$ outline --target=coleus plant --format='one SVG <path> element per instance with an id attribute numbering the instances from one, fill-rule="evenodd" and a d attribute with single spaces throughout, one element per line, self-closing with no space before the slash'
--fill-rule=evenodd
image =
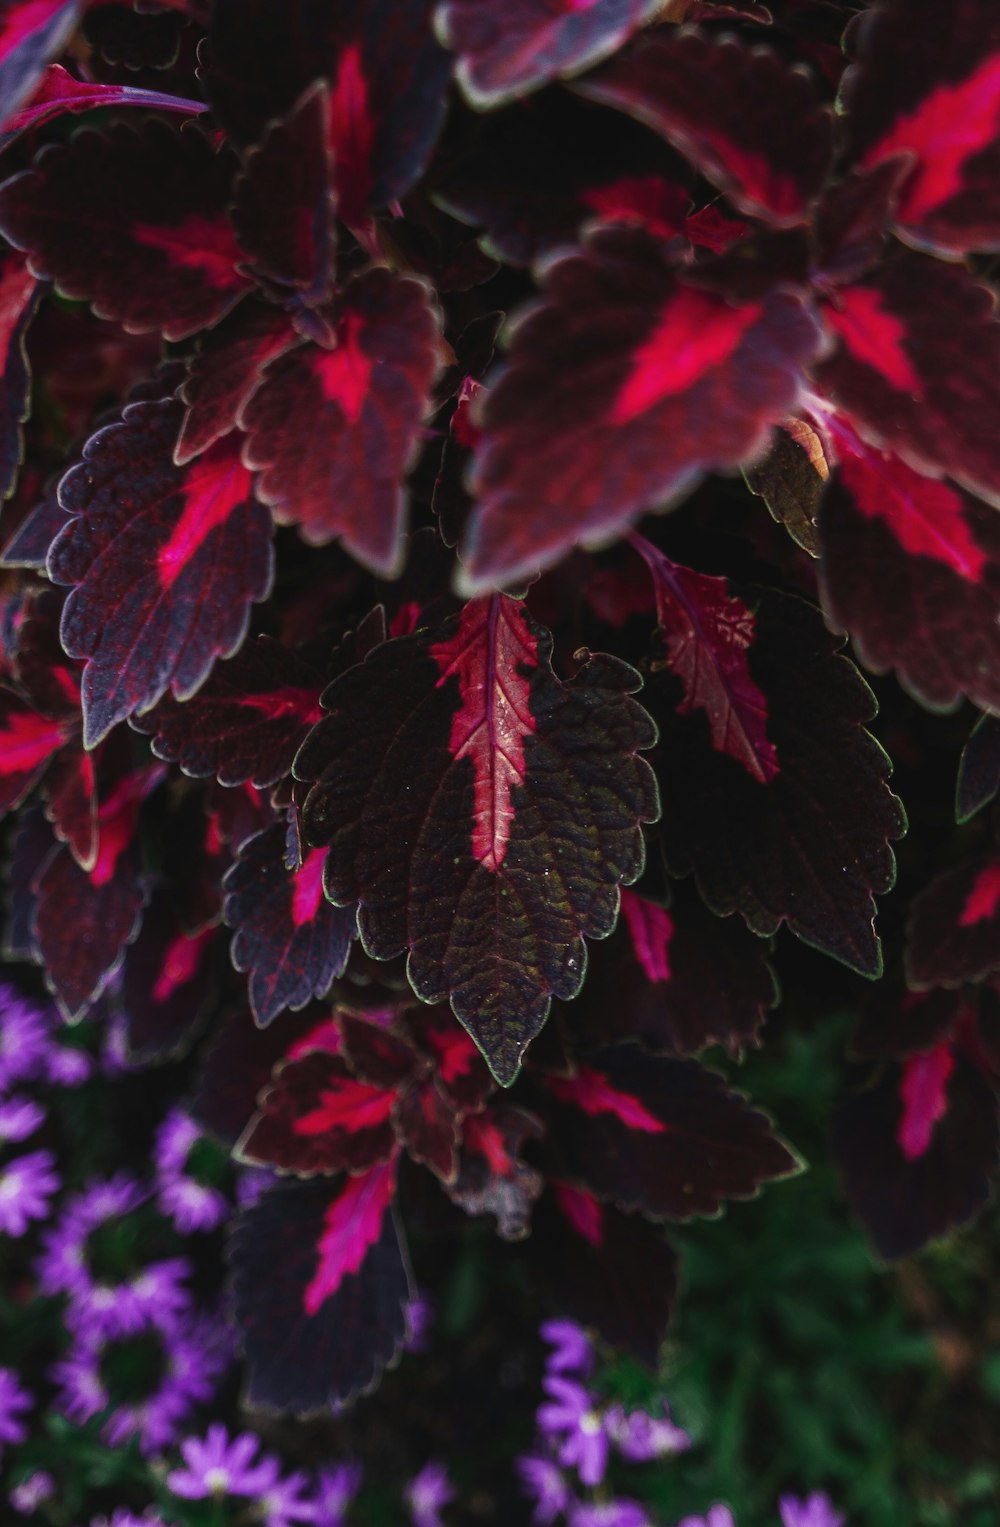
<path id="1" fill-rule="evenodd" d="M 319 1411 L 368 1388 L 404 1346 L 413 1290 L 403 1224 L 452 1234 L 462 1215 L 490 1215 L 558 1305 L 654 1362 L 677 1278 L 663 1223 L 713 1214 L 799 1165 L 768 1119 L 697 1054 L 718 1044 L 736 1061 L 776 1002 L 771 942 L 780 929 L 871 981 L 854 1048 L 872 1073 L 839 1111 L 833 1137 L 848 1194 L 886 1256 L 913 1250 L 981 1205 L 998 1160 L 1000 858 L 994 844 L 933 832 L 909 879 L 909 932 L 890 916 L 889 974 L 873 924 L 907 820 L 874 735 L 875 696 L 844 648 L 845 635 L 905 718 L 971 701 L 985 712 L 963 755 L 958 817 L 967 822 L 1000 785 L 1000 349 L 989 264 L 1000 245 L 1000 17 L 988 0 L 774 0 L 515 0 L 175 0 L 169 5 L 9 0 L 0 8 L 1 466 L 5 494 L 0 800 L 10 823 L 8 953 L 37 963 L 69 1021 L 101 1006 L 123 1015 L 134 1059 L 164 1062 L 198 1047 L 200 1119 L 268 1178 L 231 1238 L 233 1302 L 256 1406 Z M 898 721 L 908 765 L 921 750 Z"/>

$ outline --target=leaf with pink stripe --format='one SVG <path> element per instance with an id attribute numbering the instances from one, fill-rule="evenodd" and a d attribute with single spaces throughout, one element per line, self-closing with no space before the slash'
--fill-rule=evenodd
<path id="1" fill-rule="evenodd" d="M 235 929 L 231 952 L 236 969 L 248 973 L 250 1002 L 256 1021 L 264 1027 L 286 1008 L 300 1009 L 314 996 L 322 996 L 344 970 L 356 930 L 355 909 L 335 907 L 323 896 L 322 879 L 326 853 L 323 849 L 309 849 L 300 868 L 291 871 L 285 864 L 285 824 L 278 823 L 246 841 L 224 881 L 226 921 Z"/>
<path id="2" fill-rule="evenodd" d="M 552 996 L 572 997 L 582 984 L 586 961 L 584 939 L 609 933 L 618 911 L 618 886 L 636 879 L 644 864 L 641 823 L 655 819 L 659 807 L 650 768 L 639 755 L 654 742 L 654 731 L 631 695 L 639 686 L 638 674 L 616 659 L 594 655 L 565 683 L 551 667 L 551 637 L 515 599 L 496 595 L 470 602 L 446 624 L 384 643 L 330 685 L 322 699 L 328 713 L 303 745 L 294 765 L 297 778 L 314 782 L 302 812 L 306 841 L 330 848 L 324 873 L 327 894 L 340 906 L 360 901 L 359 925 L 367 953 L 386 960 L 409 948 L 408 974 L 415 991 L 426 1002 L 449 1000 L 501 1083 L 514 1080 L 525 1048 L 544 1023 Z"/>
<path id="3" fill-rule="evenodd" d="M 59 489 L 62 507 L 73 517 L 53 543 L 49 556 L 49 577 L 71 587 L 62 619 L 62 639 L 68 653 L 86 660 L 82 689 L 85 745 L 92 748 L 119 720 L 151 708 L 169 688 L 177 699 L 192 695 L 206 678 L 217 656 L 231 656 L 246 636 L 250 603 L 266 598 L 272 581 L 272 528 L 269 513 L 254 497 L 251 475 L 239 459 L 237 438 L 228 435 L 183 469 L 171 464 L 182 405 L 164 401 L 127 405 L 121 422 L 99 431 L 86 445 L 83 462 L 66 474 Z"/>
<path id="4" fill-rule="evenodd" d="M 1000 861 L 992 856 L 968 859 L 934 878 L 911 905 L 907 934 L 906 963 L 909 980 L 917 987 L 950 986 L 978 980 L 1000 968 Z"/>

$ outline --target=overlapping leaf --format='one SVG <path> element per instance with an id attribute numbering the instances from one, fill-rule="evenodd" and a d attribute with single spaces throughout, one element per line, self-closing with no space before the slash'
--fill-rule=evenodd
<path id="1" fill-rule="evenodd" d="M 406 503 L 404 480 L 421 444 L 421 425 L 431 409 L 431 391 L 439 366 L 438 318 L 426 285 L 380 266 L 349 281 L 334 313 L 335 343 L 331 350 L 307 343 L 268 363 L 260 386 L 241 409 L 240 422 L 248 434 L 243 456 L 250 468 L 261 469 L 259 492 L 281 523 L 296 523 L 309 543 L 319 545 L 336 538 L 363 564 L 390 577 L 400 570 Z"/>
<path id="2" fill-rule="evenodd" d="M 994 798 L 1000 788 L 1000 717 L 988 714 L 980 717 L 969 736 L 961 756 L 956 792 L 956 816 L 959 823 L 967 820 Z"/>
<path id="3" fill-rule="evenodd" d="M 781 289 L 739 306 L 681 282 L 661 244 L 641 229 L 614 228 L 594 231 L 579 253 L 559 259 L 548 268 L 543 302 L 519 322 L 507 368 L 489 392 L 471 479 L 479 504 L 464 547 L 465 582 L 470 592 L 523 577 L 556 560 L 576 544 L 595 545 L 610 541 L 645 509 L 662 508 L 692 487 L 705 470 L 734 467 L 753 458 L 766 444 L 771 425 L 794 409 L 801 368 L 812 358 L 820 333 L 799 296 Z"/>
<path id="4" fill-rule="evenodd" d="M 650 1218 L 685 1220 L 695 1215 L 715 1215 L 726 1200 L 752 1197 L 764 1182 L 789 1175 L 797 1169 L 796 1158 L 772 1131 L 768 1119 L 726 1086 L 724 1077 L 692 1061 L 651 1056 L 635 1045 L 619 1045 L 594 1053 L 572 1078 L 549 1078 L 546 1086 L 556 1101 L 551 1120 L 552 1138 L 566 1169 L 560 1174 L 625 1210 L 639 1211 Z"/>
<path id="5" fill-rule="evenodd" d="M 26 104 L 12 116 L 4 120 L 0 136 L 0 147 L 4 147 L 18 134 L 61 115 L 85 112 L 91 109 L 121 105 L 171 112 L 183 115 L 198 115 L 206 109 L 204 103 L 156 91 L 125 85 L 78 79 L 59 64 L 52 64 L 45 71 L 37 87 Z"/>
<path id="6" fill-rule="evenodd" d="M 81 0 L 8 0 L 0 20 L 0 126 L 6 125 L 22 103 L 30 96 L 48 64 L 61 52 L 76 26 L 83 6 Z"/>
<path id="7" fill-rule="evenodd" d="M 395 1170 L 392 1161 L 332 1188 L 327 1182 L 283 1184 L 270 1190 L 239 1219 L 231 1240 L 232 1279 L 236 1322 L 248 1368 L 247 1402 L 257 1410 L 315 1414 L 367 1390 L 399 1353 L 407 1333 L 407 1307 L 413 1296 L 405 1255 L 391 1209 Z M 275 1259 L 274 1247 L 281 1246 L 283 1255 Z"/>
<path id="8" fill-rule="evenodd" d="M 224 937 L 213 926 L 192 934 L 184 930 L 168 892 L 160 890 L 146 911 L 137 939 L 126 949 L 120 999 L 125 1018 L 128 1052 L 134 1064 L 166 1061 L 184 1054 L 216 1008 L 219 996 Z"/>
<path id="9" fill-rule="evenodd" d="M 314 996 L 324 995 L 335 977 L 343 972 L 357 927 L 354 907 L 334 907 L 323 896 L 322 881 L 325 853 L 320 848 L 309 851 L 299 869 L 286 868 L 284 824 L 279 823 L 243 843 L 236 863 L 225 876 L 225 919 L 235 930 L 232 948 L 233 962 L 238 970 L 249 973 L 249 996 L 254 1016 L 261 1025 L 269 1024 L 284 1008 L 300 1009 Z"/>
<path id="10" fill-rule="evenodd" d="M 481 108 L 493 108 L 553 80 L 578 73 L 611 53 L 660 9 L 660 0 L 554 0 L 509 0 L 501 12 L 476 0 L 443 0 L 437 11 L 437 27 L 445 43 L 457 54 L 456 76 L 471 104 Z"/>
<path id="11" fill-rule="evenodd" d="M 313 732 L 296 759 L 296 776 L 315 782 L 302 811 L 306 840 L 330 848 L 325 871 L 326 891 L 339 906 L 360 901 L 359 928 L 366 952 L 385 960 L 409 949 L 408 972 L 415 991 L 426 1001 L 449 999 L 501 1082 L 514 1080 L 524 1048 L 543 1025 L 552 996 L 570 997 L 580 989 L 585 967 L 584 938 L 610 933 L 618 908 L 618 886 L 636 879 L 644 863 L 640 823 L 654 819 L 659 808 L 651 771 L 638 754 L 655 740 L 647 716 L 631 698 L 639 677 L 618 659 L 595 655 L 566 683 L 551 670 L 551 639 L 512 598 L 494 596 L 471 602 L 444 626 L 385 643 L 331 685 L 322 699 L 330 714 Z"/>
<path id="12" fill-rule="evenodd" d="M 432 0 L 348 0 L 333 7 L 310 0 L 219 0 L 212 9 L 205 77 L 211 103 L 226 128 L 242 143 L 256 142 L 273 119 L 284 115 L 316 79 L 330 79 L 331 139 L 340 217 L 356 228 L 366 213 L 403 196 L 425 170 L 442 121 L 451 64 L 431 32 Z"/>
<path id="13" fill-rule="evenodd" d="M 592 99 L 618 106 L 663 135 L 742 211 L 783 227 L 804 223 L 830 166 L 832 142 L 831 120 L 806 72 L 788 66 L 768 49 L 750 48 L 736 38 L 710 39 L 693 30 L 667 30 L 633 48 L 577 88 Z"/>
<path id="14" fill-rule="evenodd" d="M 62 639 L 68 653 L 86 660 L 82 691 L 86 744 L 91 747 L 124 717 L 151 708 L 169 687 L 177 698 L 192 694 L 206 677 L 216 657 L 231 655 L 246 636 L 250 602 L 267 597 L 272 579 L 271 522 L 266 509 L 255 500 L 250 473 L 239 461 L 237 437 L 226 436 L 184 469 L 171 464 L 182 410 L 178 403 L 163 401 L 128 405 L 121 422 L 102 429 L 88 442 L 83 459 L 60 483 L 60 502 L 73 517 L 52 545 L 47 569 L 55 582 L 73 586 L 63 613 Z"/>
<path id="15" fill-rule="evenodd" d="M 915 986 L 956 986 L 966 981 L 975 981 L 1000 968 L 1000 860 L 994 854 L 967 859 L 933 879 L 912 903 L 908 925 L 906 959 L 908 976 Z"/>
<path id="16" fill-rule="evenodd" d="M 680 714 L 681 685 L 661 672 L 650 678 L 645 697 L 662 732 L 657 769 L 665 799 L 684 802 L 684 809 L 665 813 L 661 830 L 669 868 L 679 876 L 693 872 L 707 904 L 722 915 L 738 910 L 756 933 L 771 934 L 784 922 L 802 939 L 865 974 L 878 975 L 882 959 L 873 928 L 874 895 L 890 889 L 894 878 L 894 857 L 887 843 L 905 830 L 905 815 L 885 783 L 891 765 L 876 741 L 863 729 L 876 713 L 874 697 L 812 606 L 790 596 L 763 591 L 756 602 L 754 641 L 746 654 L 751 677 L 768 701 L 768 730 L 781 770 L 765 784 L 751 777 L 742 764 L 714 748 L 704 713 Z"/>
<path id="17" fill-rule="evenodd" d="M 866 167 L 903 155 L 908 166 L 895 215 L 900 236 L 920 248 L 950 256 L 971 250 L 1000 248 L 1000 18 L 990 0 L 958 0 L 942 9 L 930 0 L 888 0 L 868 11 L 857 38 L 859 61 L 844 79 L 842 97 L 848 150 Z"/>
<path id="18" fill-rule="evenodd" d="M 261 382 L 263 369 L 267 363 L 297 343 L 299 337 L 284 310 L 257 300 L 244 300 L 235 311 L 202 337 L 179 393 L 187 406 L 174 454 L 175 462 L 182 466 L 236 426 L 242 408 Z"/>
<path id="19" fill-rule="evenodd" d="M 99 316 L 119 321 L 130 332 L 160 330 L 168 339 L 181 339 L 217 321 L 250 286 L 238 267 L 240 252 L 225 211 L 231 190 L 233 161 L 227 152 L 217 153 L 197 127 L 179 132 L 160 119 L 150 118 L 138 129 L 119 121 L 104 133 L 82 128 L 67 144 L 45 148 L 32 168 L 6 181 L 0 189 L 0 230 L 17 247 L 26 251 L 34 274 L 52 279 L 64 295 L 89 300 Z"/>
<path id="20" fill-rule="evenodd" d="M 0 256 L 0 500 L 6 498 L 13 489 L 22 457 L 22 426 L 29 410 L 30 376 L 25 348 L 25 335 L 38 302 L 39 288 L 23 257 L 16 251 L 5 249 Z"/>
<path id="21" fill-rule="evenodd" d="M 836 430 L 839 465 L 824 497 L 820 514 L 820 567 L 825 607 L 836 625 L 849 632 L 866 665 L 880 672 L 894 666 L 907 686 L 932 705 L 950 707 L 964 694 L 982 706 L 1000 706 L 1000 520 L 996 509 L 948 482 L 920 475 L 891 453 L 868 445 L 839 421 Z"/>

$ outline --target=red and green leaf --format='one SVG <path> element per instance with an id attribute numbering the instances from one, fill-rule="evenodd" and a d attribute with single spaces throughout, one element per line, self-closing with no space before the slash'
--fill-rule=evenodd
<path id="1" fill-rule="evenodd" d="M 579 991 L 585 968 L 584 938 L 610 933 L 618 910 L 619 885 L 636 879 L 643 866 L 641 823 L 655 819 L 659 808 L 652 773 L 639 753 L 654 742 L 653 727 L 630 695 L 640 685 L 636 673 L 618 660 L 595 655 L 566 683 L 551 670 L 551 639 L 514 599 L 496 596 L 471 602 L 444 626 L 385 643 L 332 684 L 322 699 L 330 714 L 310 735 L 296 760 L 296 776 L 315 782 L 302 812 L 307 841 L 330 848 L 325 871 L 326 893 L 340 906 L 360 901 L 359 930 L 367 953 L 386 960 L 409 948 L 408 972 L 414 989 L 425 1002 L 448 999 L 503 1084 L 514 1080 L 524 1049 L 545 1021 L 552 996 L 569 997 Z"/>
<path id="2" fill-rule="evenodd" d="M 400 571 L 406 512 L 405 478 L 422 443 L 421 425 L 432 409 L 431 391 L 440 365 L 439 317 L 423 282 L 376 267 L 352 279 L 345 288 L 332 315 L 336 344 L 330 349 L 306 343 L 268 363 L 261 383 L 241 409 L 240 424 L 248 433 L 243 456 L 250 468 L 261 469 L 258 491 L 279 522 L 299 524 L 304 540 L 317 546 L 337 538 L 364 565 L 389 577 Z"/>
<path id="3" fill-rule="evenodd" d="M 819 332 L 801 297 L 783 289 L 739 305 L 681 282 L 663 245 L 641 229 L 610 228 L 592 232 L 580 252 L 558 259 L 547 269 L 543 301 L 519 321 L 506 368 L 491 388 L 481 415 L 482 437 L 473 462 L 472 488 L 479 500 L 463 551 L 464 581 L 470 592 L 527 577 L 579 545 L 609 543 L 645 510 L 669 507 L 709 470 L 734 468 L 761 453 L 773 424 L 795 408 L 802 370 L 817 349 Z"/>
<path id="4" fill-rule="evenodd" d="M 233 161 L 226 153 L 218 154 L 197 127 L 180 132 L 152 117 L 139 129 L 117 122 L 106 133 L 83 128 L 66 144 L 44 148 L 32 168 L 7 180 L 0 189 L 0 231 L 18 248 L 26 251 L 34 275 L 52 280 L 65 296 L 88 300 L 97 315 L 120 322 L 130 333 L 158 330 L 168 339 L 181 339 L 219 320 L 249 287 L 248 278 L 238 270 L 240 252 L 225 212 L 231 193 Z"/>
<path id="5" fill-rule="evenodd" d="M 62 638 L 67 653 L 86 660 L 82 691 L 86 746 L 94 746 L 119 720 L 151 708 L 169 687 L 177 699 L 191 695 L 206 678 L 217 656 L 230 656 L 245 639 L 251 603 L 265 598 L 271 589 L 273 563 L 271 517 L 255 497 L 250 472 L 240 462 L 236 436 L 227 436 L 186 467 L 174 467 L 171 456 L 181 417 L 181 405 L 165 401 L 129 404 L 120 422 L 99 431 L 86 445 L 83 462 L 68 473 L 60 485 L 60 502 L 73 517 L 52 545 L 47 571 L 55 582 L 73 586 L 63 613 Z"/>

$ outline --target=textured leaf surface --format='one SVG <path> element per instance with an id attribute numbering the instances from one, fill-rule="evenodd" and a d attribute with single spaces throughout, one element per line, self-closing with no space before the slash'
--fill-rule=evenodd
<path id="1" fill-rule="evenodd" d="M 724 915 L 739 910 L 755 933 L 772 934 L 784 920 L 798 937 L 867 975 L 879 973 L 881 954 L 873 929 L 874 895 L 892 887 L 895 861 L 887 842 L 905 831 L 905 815 L 885 783 L 891 765 L 879 745 L 863 728 L 875 715 L 874 697 L 812 607 L 790 596 L 763 592 L 755 610 L 755 640 L 747 655 L 751 676 L 768 699 L 770 734 L 782 771 L 764 785 L 751 778 L 742 765 L 713 749 L 705 716 L 697 711 L 685 716 L 677 712 L 679 684 L 662 674 L 651 677 L 644 696 L 662 732 L 657 767 L 664 799 L 683 802 L 683 809 L 665 813 L 661 830 L 669 868 L 681 876 L 693 871 L 708 906 Z"/>
<path id="2" fill-rule="evenodd" d="M 993 855 L 966 860 L 935 878 L 913 902 L 908 923 L 906 958 L 908 977 L 915 986 L 955 986 L 966 981 L 975 981 L 1000 967 L 1000 861 Z"/>
<path id="3" fill-rule="evenodd" d="M 678 707 L 680 714 L 699 708 L 707 715 L 713 747 L 740 762 L 751 777 L 764 785 L 780 772 L 780 762 L 767 730 L 768 710 L 766 697 L 750 674 L 746 653 L 754 644 L 755 623 L 752 611 L 730 593 L 725 579 L 712 577 L 672 562 L 642 536 L 632 535 L 631 543 L 647 564 L 654 583 L 659 630 L 665 646 L 664 663 L 682 681 L 685 699 Z"/>
<path id="4" fill-rule="evenodd" d="M 396 1138 L 391 1118 L 394 1100 L 394 1091 L 358 1080 L 341 1056 L 317 1048 L 289 1058 L 274 1070 L 270 1086 L 260 1095 L 259 1106 L 237 1147 L 239 1159 L 305 1177 L 347 1170 L 355 1174 L 389 1160 L 396 1150 Z"/>
<path id="5" fill-rule="evenodd" d="M 773 1133 L 765 1115 L 749 1107 L 742 1095 L 727 1090 L 724 1077 L 692 1061 L 651 1056 L 634 1045 L 620 1045 L 594 1053 L 573 1078 L 548 1078 L 547 1087 L 557 1102 L 552 1125 L 553 1138 L 566 1166 L 565 1176 L 625 1210 L 636 1210 L 653 1219 L 683 1219 L 716 1213 L 726 1200 L 753 1197 L 763 1183 L 796 1171 L 796 1159 Z"/>
<path id="6" fill-rule="evenodd" d="M 82 463 L 67 474 L 59 488 L 62 507 L 74 516 L 54 542 L 49 556 L 48 573 L 55 582 L 74 586 L 63 612 L 62 639 L 68 653 L 87 660 L 82 689 L 86 744 L 93 747 L 120 719 L 151 707 L 169 687 L 179 699 L 196 691 L 217 656 L 232 655 L 246 634 L 250 602 L 267 597 L 272 579 L 271 522 L 266 509 L 254 499 L 250 472 L 239 462 L 237 438 L 226 437 L 184 469 L 171 464 L 182 406 L 166 401 L 127 405 L 121 422 L 104 428 L 88 442 Z"/>
<path id="7" fill-rule="evenodd" d="M 945 1114 L 936 1120 L 926 1147 L 909 1157 L 900 1146 L 898 1136 L 906 1105 L 902 1093 L 905 1070 L 891 1065 L 876 1085 L 842 1103 L 834 1120 L 833 1145 L 847 1196 L 880 1254 L 888 1258 L 912 1254 L 946 1231 L 969 1220 L 985 1204 L 998 1157 L 997 1101 L 993 1090 L 966 1058 L 958 1056 L 947 1089 Z"/>
<path id="8" fill-rule="evenodd" d="M 422 174 L 433 148 L 444 113 L 451 63 L 430 30 L 433 0 L 345 0 L 334 7 L 311 0 L 218 0 L 212 10 L 206 80 L 210 99 L 223 124 L 242 142 L 256 142 L 270 121 L 287 113 L 310 84 L 322 77 L 330 80 L 331 140 L 340 217 L 354 227 L 367 211 L 402 197 Z"/>
<path id="9" fill-rule="evenodd" d="M 829 467 L 817 433 L 804 421 L 792 419 L 785 422 L 775 435 L 772 447 L 762 459 L 743 472 L 749 489 L 762 498 L 773 518 L 783 524 L 797 544 L 815 558 L 819 553 L 817 527 L 816 523 L 820 501 L 829 475 Z"/>
<path id="10" fill-rule="evenodd" d="M 859 33 L 860 61 L 844 80 L 848 150 L 866 166 L 903 154 L 910 162 L 895 215 L 900 236 L 918 247 L 947 255 L 1000 247 L 1000 17 L 990 0 L 955 0 L 943 10 L 930 0 L 894 0 L 871 9 Z"/>
<path id="11" fill-rule="evenodd" d="M 398 1354 L 407 1334 L 406 1307 L 414 1295 L 400 1238 L 389 1207 L 395 1168 L 390 1164 L 331 1188 L 327 1183 L 284 1184 L 268 1191 L 253 1208 L 242 1215 L 233 1234 L 230 1252 L 236 1323 L 243 1344 L 249 1375 L 247 1401 L 252 1407 L 270 1411 L 317 1413 L 368 1389 Z M 283 1248 L 276 1261 L 275 1246 Z"/>
<path id="12" fill-rule="evenodd" d="M 7 249 L 0 257 L 0 500 L 6 498 L 13 489 L 23 453 L 22 426 L 29 412 L 30 375 L 25 348 L 26 331 L 36 308 L 39 292 L 37 282 L 19 252 Z"/>
<path id="13" fill-rule="evenodd" d="M 834 402 L 851 417 L 866 440 L 900 455 L 912 467 L 933 476 L 949 475 L 965 487 L 993 502 L 1000 502 L 1000 452 L 995 425 L 1000 403 L 1000 332 L 992 291 L 972 278 L 964 268 L 916 254 L 903 254 L 838 292 L 836 302 L 825 310 L 827 324 L 838 342 L 832 354 L 818 366 L 818 374 Z"/>
<path id="14" fill-rule="evenodd" d="M 352 280 L 344 290 L 335 313 L 336 344 L 331 350 L 307 343 L 268 364 L 262 383 L 242 409 L 240 423 L 249 435 L 244 454 L 248 466 L 262 471 L 258 489 L 281 523 L 296 523 L 309 543 L 319 545 L 336 538 L 363 564 L 388 576 L 399 572 L 406 505 L 404 479 L 421 444 L 421 424 L 431 408 L 431 389 L 438 370 L 438 319 L 425 285 L 378 267 Z"/>
<path id="15" fill-rule="evenodd" d="M 659 10 L 659 0 L 509 0 L 501 11 L 478 0 L 443 0 L 436 15 L 439 33 L 458 57 L 456 76 L 471 104 L 481 108 L 495 107 L 555 79 L 578 73 L 615 50 Z"/>
<path id="16" fill-rule="evenodd" d="M 356 930 L 355 908 L 334 907 L 323 897 L 322 880 L 325 851 L 316 848 L 308 852 L 300 868 L 291 872 L 285 865 L 285 827 L 281 822 L 243 843 L 237 862 L 225 875 L 225 917 L 235 929 L 232 952 L 235 968 L 249 973 L 249 997 L 256 1021 L 266 1026 L 285 1008 L 301 1009 L 311 997 L 324 995 L 334 978 L 343 972 Z"/>
<path id="17" fill-rule="evenodd" d="M 866 665 L 879 672 L 894 666 L 905 685 L 931 705 L 950 707 L 964 694 L 982 706 L 1000 706 L 1000 518 L 995 509 L 945 480 L 923 477 L 892 453 L 872 447 L 838 422 L 835 433 L 840 464 L 824 497 L 820 514 L 820 567 L 824 606 L 836 626 L 849 632 Z"/>
<path id="18" fill-rule="evenodd" d="M 672 30 L 646 40 L 578 87 L 590 98 L 620 107 L 663 135 L 740 210 L 783 227 L 807 222 L 811 206 L 830 165 L 832 140 L 830 112 L 821 105 L 813 83 L 804 71 L 791 68 L 768 50 L 749 47 L 735 38 L 712 40 L 692 30 Z"/>
<path id="19" fill-rule="evenodd" d="M 75 28 L 82 8 L 81 0 L 8 0 L 0 17 L 0 125 L 7 125 L 22 103 L 30 97 L 45 68 L 62 50 Z"/>
<path id="20" fill-rule="evenodd" d="M 494 596 L 471 602 L 445 626 L 386 643 L 329 687 L 322 700 L 331 713 L 313 732 L 296 759 L 296 776 L 315 781 L 302 815 L 308 841 L 331 845 L 325 873 L 326 891 L 338 905 L 360 900 L 359 927 L 366 952 L 385 960 L 409 949 L 408 972 L 415 991 L 426 1001 L 448 999 L 502 1082 L 514 1079 L 525 1047 L 543 1025 L 552 995 L 570 997 L 579 990 L 585 967 L 584 938 L 610 933 L 618 908 L 618 885 L 636 879 L 644 863 L 640 823 L 655 819 L 658 807 L 651 770 L 637 754 L 655 740 L 648 717 L 629 696 L 639 686 L 636 673 L 616 659 L 595 655 L 565 684 L 550 666 L 551 639 L 513 599 Z"/>
<path id="21" fill-rule="evenodd" d="M 318 702 L 323 682 L 313 666 L 271 637 L 261 636 L 244 644 L 235 657 L 217 665 L 195 695 L 182 703 L 166 695 L 153 710 L 135 721 L 138 730 L 155 734 L 154 748 L 158 756 L 178 763 L 184 773 L 197 777 L 216 776 L 221 784 L 230 788 L 251 781 L 258 788 L 270 787 L 290 773 L 296 750 L 322 713 Z"/>
<path id="22" fill-rule="evenodd" d="M 63 295 L 90 301 L 96 314 L 122 323 L 129 332 L 160 330 L 168 339 L 180 339 L 218 320 L 249 286 L 238 270 L 239 250 L 224 211 L 230 196 L 232 160 L 216 152 L 197 128 L 179 132 L 153 118 L 137 130 L 118 122 L 105 133 L 83 128 L 66 144 L 45 148 L 33 167 L 0 186 L 0 231 L 27 254 L 35 275 L 53 279 Z"/>
<path id="23" fill-rule="evenodd" d="M 507 367 L 488 394 L 471 482 L 479 502 L 464 549 L 465 579 L 470 591 L 524 577 L 558 559 L 575 544 L 596 545 L 610 541 L 646 508 L 662 508 L 691 488 L 705 470 L 731 468 L 753 458 L 765 446 L 771 424 L 794 409 L 801 369 L 815 351 L 819 332 L 799 297 L 785 290 L 739 306 L 682 283 L 659 242 L 639 229 L 604 229 L 590 235 L 581 252 L 560 259 L 548 268 L 543 302 L 520 321 L 515 333 Z"/>

